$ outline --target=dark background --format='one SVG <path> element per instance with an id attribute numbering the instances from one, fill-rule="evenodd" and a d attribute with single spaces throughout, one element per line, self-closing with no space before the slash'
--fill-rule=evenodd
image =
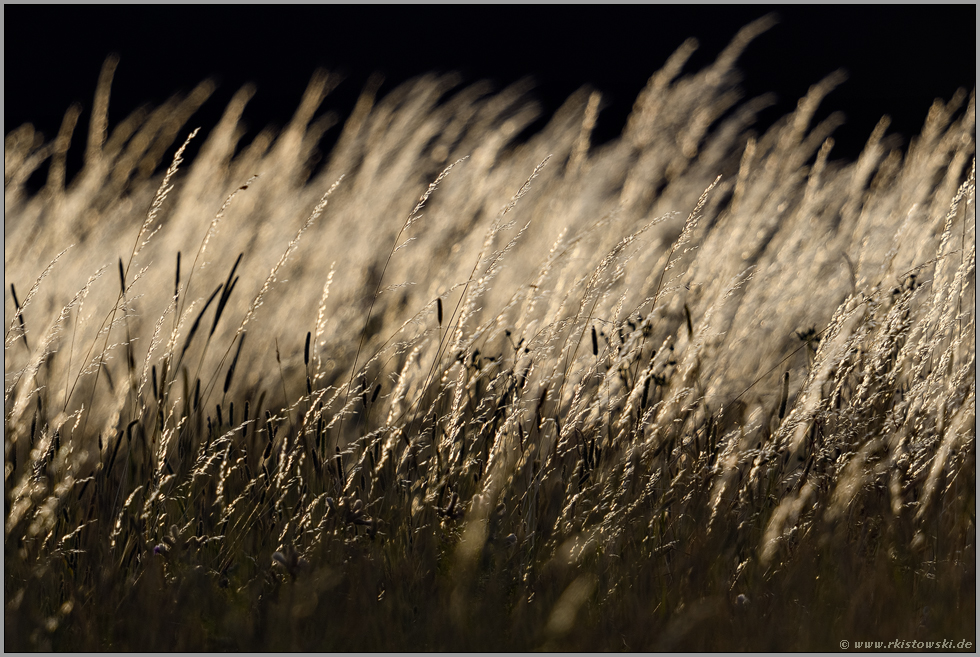
<path id="1" fill-rule="evenodd" d="M 851 77 L 823 102 L 817 121 L 836 109 L 845 111 L 848 121 L 837 132 L 833 157 L 855 157 L 877 121 L 887 112 L 893 119 L 890 131 L 906 138 L 916 135 L 934 98 L 948 99 L 958 87 L 976 87 L 976 4 L 935 6 L 543 6 L 487 5 L 475 7 L 443 6 L 157 6 L 153 7 L 5 6 L 5 134 L 28 121 L 50 138 L 56 134 L 66 108 L 77 100 L 84 108 L 68 159 L 69 176 L 80 167 L 94 90 L 101 64 L 110 51 L 120 54 L 110 102 L 110 128 L 143 102 L 160 103 L 176 91 L 188 91 L 208 76 L 221 85 L 187 126 L 213 127 L 233 93 L 248 80 L 258 84 L 258 92 L 246 108 L 247 143 L 260 127 L 288 122 L 316 66 L 346 73 L 345 81 L 328 97 L 320 111 L 334 110 L 346 117 L 369 75 L 376 70 L 386 76 L 381 95 L 410 77 L 430 71 L 460 71 L 467 82 L 487 77 L 500 87 L 529 74 L 538 82 L 534 94 L 549 113 L 586 82 L 602 90 L 606 103 L 594 136 L 598 143 L 618 135 L 641 87 L 687 37 L 698 37 L 701 46 L 684 70 L 693 72 L 712 62 L 741 26 L 774 10 L 781 23 L 755 40 L 739 61 L 748 98 L 772 90 L 781 102 L 760 116 L 761 128 L 790 111 L 809 86 L 837 68 L 845 68 Z M 330 147 L 342 123 L 329 131 L 322 146 Z M 541 128 L 544 118 L 529 129 Z"/>

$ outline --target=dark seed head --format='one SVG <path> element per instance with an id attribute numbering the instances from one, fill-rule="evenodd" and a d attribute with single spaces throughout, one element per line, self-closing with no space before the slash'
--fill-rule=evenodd
<path id="1" fill-rule="evenodd" d="M 175 281 L 174 296 L 176 297 L 179 291 L 180 273 L 180 267 L 181 253 L 182 252 L 178 251 L 176 259 L 176 272 Z"/>

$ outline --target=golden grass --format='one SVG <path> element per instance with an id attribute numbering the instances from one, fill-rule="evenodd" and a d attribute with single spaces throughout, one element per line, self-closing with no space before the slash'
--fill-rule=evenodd
<path id="1" fill-rule="evenodd" d="M 423 76 L 378 99 L 370 83 L 324 162 L 315 167 L 317 142 L 335 118 L 313 118 L 336 80 L 317 72 L 290 124 L 237 150 L 240 117 L 254 89 L 242 89 L 210 134 L 182 127 L 213 86 L 107 126 L 111 59 L 99 80 L 84 169 L 65 187 L 63 158 L 80 110 L 72 107 L 53 143 L 26 125 L 5 137 L 5 314 L 5 649 L 114 650 L 831 649 L 842 639 L 975 639 L 975 92 L 936 102 L 906 152 L 893 147 L 884 118 L 856 163 L 832 160 L 835 116 L 811 126 L 816 107 L 843 76 L 836 74 L 813 86 L 794 112 L 761 135 L 750 128 L 766 97 L 741 102 L 734 60 L 767 21 L 745 27 L 711 67 L 678 77 L 697 42 L 686 42 L 642 92 L 621 138 L 597 148 L 590 143 L 602 96 L 586 88 L 571 96 L 541 132 L 522 143 L 513 140 L 538 115 L 523 83 L 494 93 L 481 83 L 460 89 L 454 76 Z M 182 162 L 185 142 L 162 177 L 153 173 L 181 133 L 203 141 L 192 162 Z M 48 185 L 34 194 L 23 185 L 51 157 Z"/>

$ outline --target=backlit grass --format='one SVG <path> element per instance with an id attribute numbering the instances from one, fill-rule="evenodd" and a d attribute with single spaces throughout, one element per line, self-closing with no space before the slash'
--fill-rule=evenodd
<path id="1" fill-rule="evenodd" d="M 538 113 L 523 83 L 498 91 L 449 76 L 422 76 L 377 99 L 370 83 L 328 154 L 317 145 L 337 118 L 319 111 L 336 79 L 316 73 L 290 123 L 240 145 L 240 120 L 254 89 L 242 88 L 212 131 L 189 130 L 184 125 L 213 89 L 210 83 L 109 127 L 106 118 L 114 59 L 102 69 L 86 144 L 74 134 L 79 108 L 71 108 L 54 140 L 23 125 L 5 141 L 5 650 L 831 650 L 842 640 L 975 639 L 975 91 L 935 103 L 908 149 L 897 149 L 883 118 L 855 163 L 832 157 L 837 114 L 813 126 L 817 105 L 844 77 L 836 74 L 814 84 L 795 112 L 758 135 L 751 126 L 768 98 L 742 99 L 734 60 L 769 20 L 745 27 L 708 69 L 678 76 L 697 43 L 687 41 L 646 85 L 620 138 L 597 148 L 589 139 L 602 107 L 601 94 L 585 88 L 568 99 L 538 135 L 514 141 Z M 85 148 L 85 168 L 66 182 L 65 152 Z M 33 193 L 24 183 L 46 161 L 47 185 Z"/>

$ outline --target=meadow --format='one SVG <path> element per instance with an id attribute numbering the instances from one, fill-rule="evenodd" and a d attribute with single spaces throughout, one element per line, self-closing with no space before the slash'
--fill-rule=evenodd
<path id="1" fill-rule="evenodd" d="M 99 79 L 85 140 L 73 105 L 53 139 L 25 125 L 5 136 L 4 650 L 276 650 L 837 650 L 841 640 L 969 640 L 976 646 L 975 530 L 975 89 L 923 108 L 922 132 L 901 148 L 883 118 L 855 162 L 833 157 L 837 113 L 814 125 L 816 109 L 844 75 L 816 81 L 793 113 L 758 133 L 753 120 L 773 99 L 741 97 L 736 59 L 768 19 L 744 27 L 710 67 L 681 75 L 697 43 L 690 39 L 648 80 L 619 139 L 592 144 L 604 98 L 592 88 L 574 93 L 537 134 L 517 139 L 539 114 L 529 82 L 498 90 L 449 75 L 422 75 L 380 98 L 373 80 L 347 117 L 327 111 L 337 76 L 318 70 L 290 122 L 241 144 L 243 115 L 255 88 L 242 87 L 210 132 L 187 124 L 215 88 L 211 82 L 107 124 L 114 59 L 108 58 Z M 85 149 L 84 168 L 67 181 L 68 147 Z M 341 135 L 329 153 L 317 148 L 329 129 Z M 39 191 L 26 184 L 42 165 L 49 169 Z"/>

